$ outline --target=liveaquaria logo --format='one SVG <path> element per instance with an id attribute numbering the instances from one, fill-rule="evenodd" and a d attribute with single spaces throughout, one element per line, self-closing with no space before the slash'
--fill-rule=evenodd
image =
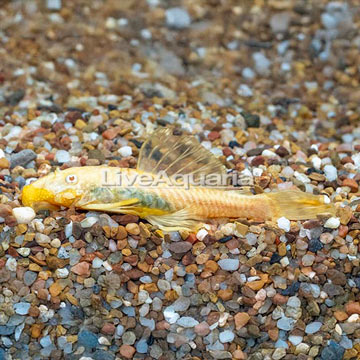
<path id="1" fill-rule="evenodd" d="M 196 173 L 188 174 L 177 174 L 170 177 L 165 171 L 161 171 L 156 174 L 157 175 L 145 173 L 135 173 L 120 171 L 114 176 L 109 176 L 107 170 L 104 170 L 103 175 L 103 187 L 137 187 L 156 188 L 161 187 L 189 189 L 192 187 L 199 187 L 230 189 L 249 184 L 244 184 L 248 179 L 241 174 L 235 172 L 224 174 L 213 173 L 213 174 Z"/>

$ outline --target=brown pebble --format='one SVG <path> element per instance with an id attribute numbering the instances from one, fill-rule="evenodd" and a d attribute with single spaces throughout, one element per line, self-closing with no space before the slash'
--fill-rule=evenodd
<path id="1" fill-rule="evenodd" d="M 10 215 L 12 214 L 12 207 L 10 205 L 4 204 L 0 204 L 0 217 L 5 218 Z"/>
<path id="2" fill-rule="evenodd" d="M 335 318 L 339 321 L 341 322 L 345 321 L 348 317 L 347 313 L 343 311 L 336 311 L 333 313 Z"/>
<path id="3" fill-rule="evenodd" d="M 345 305 L 345 310 L 349 315 L 356 314 L 360 314 L 360 302 L 356 302 L 352 301 L 354 302 L 350 302 Z"/>
<path id="4" fill-rule="evenodd" d="M 212 260 L 208 260 L 205 264 L 205 270 L 210 272 L 214 273 L 218 270 L 219 266 L 216 262 Z"/>
<path id="5" fill-rule="evenodd" d="M 249 321 L 250 320 L 250 316 L 247 313 L 243 312 L 238 312 L 234 317 L 236 329 L 238 330 L 245 326 Z"/>
<path id="6" fill-rule="evenodd" d="M 218 291 L 218 297 L 220 298 L 224 301 L 228 301 L 232 299 L 233 294 L 233 290 L 229 289 L 222 289 Z"/>
<path id="7" fill-rule="evenodd" d="M 346 186 L 350 188 L 351 190 L 351 192 L 357 192 L 359 186 L 357 182 L 353 179 L 348 178 L 343 181 L 342 186 Z"/>
<path id="8" fill-rule="evenodd" d="M 86 277 L 90 276 L 90 264 L 86 262 L 82 261 L 84 262 L 81 262 L 72 267 L 71 270 L 72 272 L 80 276 L 84 276 Z"/>
<path id="9" fill-rule="evenodd" d="M 126 225 L 125 228 L 128 233 L 132 235 L 139 235 L 140 233 L 140 229 L 138 224 L 136 223 L 130 223 Z"/>
<path id="10" fill-rule="evenodd" d="M 42 328 L 45 326 L 42 324 L 33 324 L 31 327 L 30 332 L 32 337 L 35 338 L 39 338 L 41 334 L 42 330 Z"/>
<path id="11" fill-rule="evenodd" d="M 114 334 L 115 330 L 115 325 L 112 323 L 105 323 L 102 328 L 101 331 L 102 333 L 106 335 L 110 335 Z"/>
<path id="12" fill-rule="evenodd" d="M 200 323 L 194 327 L 194 330 L 197 335 L 201 336 L 205 336 L 209 334 L 210 333 L 210 329 L 208 323 L 206 322 L 202 322 Z"/>
<path id="13" fill-rule="evenodd" d="M 232 354 L 233 358 L 237 360 L 245 360 L 247 357 L 248 356 L 244 354 L 244 352 L 239 349 L 235 350 Z"/>
<path id="14" fill-rule="evenodd" d="M 221 136 L 219 132 L 215 131 L 211 131 L 208 135 L 208 139 L 211 141 L 213 141 L 220 138 Z"/>
<path id="15" fill-rule="evenodd" d="M 288 299 L 289 298 L 278 293 L 272 298 L 272 302 L 277 305 L 282 305 L 286 304 L 286 303 Z"/>
<path id="16" fill-rule="evenodd" d="M 121 346 L 119 351 L 121 355 L 127 359 L 132 359 L 135 352 L 136 351 L 134 347 L 129 345 L 124 344 L 122 345 Z"/>

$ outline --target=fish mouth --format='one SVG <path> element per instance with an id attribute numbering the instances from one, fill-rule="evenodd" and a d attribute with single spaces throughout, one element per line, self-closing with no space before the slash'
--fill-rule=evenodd
<path id="1" fill-rule="evenodd" d="M 35 211 L 44 210 L 50 210 L 57 206 L 54 203 L 54 194 L 50 191 L 44 188 L 38 187 L 31 184 L 24 186 L 22 192 L 21 199 L 24 206 L 32 207 Z"/>

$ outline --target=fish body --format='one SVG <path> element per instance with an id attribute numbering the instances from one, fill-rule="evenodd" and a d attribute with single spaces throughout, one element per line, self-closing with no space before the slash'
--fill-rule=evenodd
<path id="1" fill-rule="evenodd" d="M 22 201 L 25 206 L 30 206 L 36 209 L 47 208 L 68 207 L 72 206 L 79 209 L 138 215 L 164 230 L 192 229 L 201 221 L 211 218 L 246 218 L 260 221 L 275 220 L 283 216 L 293 220 L 312 218 L 323 212 L 334 213 L 334 206 L 325 203 L 322 197 L 296 191 L 286 191 L 253 195 L 252 193 L 227 187 L 222 183 L 216 183 L 211 186 L 204 186 L 197 181 L 205 174 L 225 174 L 226 170 L 218 160 L 193 139 L 188 137 L 175 137 L 166 129 L 162 129 L 143 144 L 137 169 L 120 168 L 105 166 L 94 166 L 76 167 L 52 173 L 23 188 Z M 186 182 L 179 175 L 191 175 L 192 183 Z"/>

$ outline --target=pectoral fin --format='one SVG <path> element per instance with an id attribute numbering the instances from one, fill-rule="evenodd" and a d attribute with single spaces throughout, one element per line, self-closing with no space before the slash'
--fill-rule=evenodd
<path id="1" fill-rule="evenodd" d="M 163 215 L 153 215 L 147 216 L 144 218 L 153 225 L 158 226 L 161 230 L 166 231 L 179 231 L 181 230 L 194 231 L 196 228 L 201 226 L 201 222 L 200 224 L 199 221 L 204 220 L 202 218 L 192 214 L 189 209 L 184 209 L 171 213 Z"/>
<path id="2" fill-rule="evenodd" d="M 125 211 L 130 210 L 131 210 L 135 207 L 133 205 L 139 202 L 139 200 L 135 198 L 131 199 L 129 199 L 114 203 L 101 203 L 85 204 L 80 206 L 80 208 L 85 210 L 106 211 L 120 213 L 128 213 Z"/>

